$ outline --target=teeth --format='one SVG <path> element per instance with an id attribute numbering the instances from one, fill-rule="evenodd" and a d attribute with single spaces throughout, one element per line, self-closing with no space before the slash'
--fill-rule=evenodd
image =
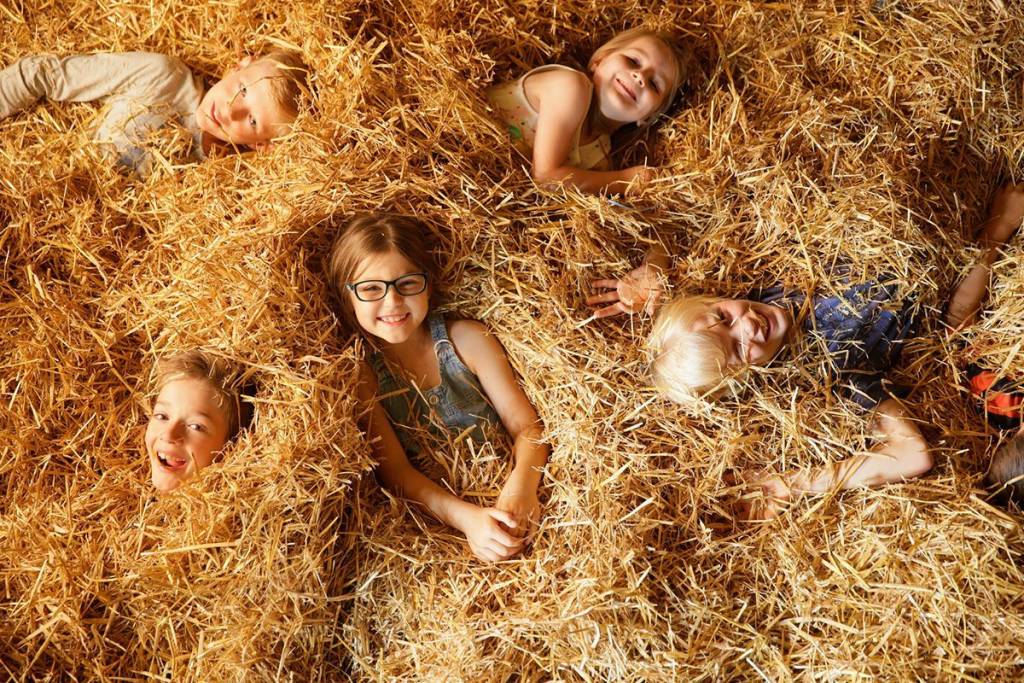
<path id="1" fill-rule="evenodd" d="M 161 453 L 157 453 L 158 460 L 164 465 L 170 467 L 179 467 L 187 462 L 178 458 L 171 458 L 166 455 Z"/>
<path id="2" fill-rule="evenodd" d="M 407 316 L 403 314 L 404 315 L 385 316 L 381 316 L 380 319 L 385 322 L 398 322 L 404 319 Z"/>

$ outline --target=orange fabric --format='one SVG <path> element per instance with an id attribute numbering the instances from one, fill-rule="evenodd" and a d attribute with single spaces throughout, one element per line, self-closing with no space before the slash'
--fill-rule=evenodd
<path id="1" fill-rule="evenodd" d="M 990 371 L 982 371 L 970 378 L 970 387 L 972 394 L 984 402 L 986 411 L 993 414 L 1011 418 L 1020 418 L 1024 401 L 1023 395 L 991 389 L 998 379 L 998 375 Z"/>

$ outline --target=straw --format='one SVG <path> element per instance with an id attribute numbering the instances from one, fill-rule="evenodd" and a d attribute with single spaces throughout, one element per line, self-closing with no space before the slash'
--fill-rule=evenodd
<path id="1" fill-rule="evenodd" d="M 208 77 L 272 45 L 299 48 L 316 72 L 315 109 L 302 113 L 295 133 L 267 155 L 224 156 L 183 167 L 174 131 L 161 134 L 167 163 L 145 182 L 119 175 L 88 141 L 96 104 L 39 105 L 0 124 L 0 670 L 13 680 L 184 681 L 505 680 L 1018 680 L 1024 665 L 1020 515 L 990 507 L 977 485 L 998 439 L 974 413 L 961 385 L 968 355 L 1010 374 L 1021 365 L 1024 247 L 1017 237 L 997 262 L 988 311 L 971 331 L 950 337 L 937 321 L 950 288 L 972 263 L 971 235 L 998 184 L 1016 176 L 1024 147 L 1020 120 L 1024 13 L 1006 2 L 670 3 L 651 10 L 634 3 L 282 3 L 86 2 L 7 2 L 0 11 L 0 63 L 39 51 L 149 50 L 172 53 Z M 490 567 L 474 559 L 460 534 L 383 491 L 372 474 L 372 453 L 356 425 L 355 387 L 363 351 L 332 314 L 321 264 L 336 225 L 349 214 L 383 208 L 420 215 L 437 238 L 449 315 L 480 318 L 501 341 L 547 428 L 552 454 L 541 490 L 546 516 L 524 557 Z M 584 303 L 591 279 L 628 273 L 655 240 L 669 247 L 673 289 L 733 296 L 775 282 L 807 291 L 837 287 L 831 273 L 840 261 L 865 280 L 889 272 L 930 311 L 923 337 L 910 345 L 893 379 L 916 386 L 908 404 L 934 448 L 936 469 L 918 482 L 806 499 L 768 525 L 734 520 L 732 470 L 819 467 L 870 447 L 866 416 L 828 390 L 819 349 L 800 342 L 776 366 L 752 375 L 740 398 L 690 416 L 647 389 L 644 316 L 592 321 Z M 694 47 L 698 68 L 679 109 L 627 158 L 648 158 L 663 171 L 642 195 L 618 202 L 535 185 L 486 105 L 484 89 L 543 63 L 581 64 L 614 31 L 643 22 L 674 31 Z M 152 364 L 167 353 L 196 346 L 232 362 L 255 386 L 255 422 L 199 480 L 172 496 L 153 493 L 141 444 Z M 454 441 L 432 444 L 416 463 L 443 485 L 475 502 L 492 505 L 510 468 L 508 442 L 499 438 L 482 448 Z"/>

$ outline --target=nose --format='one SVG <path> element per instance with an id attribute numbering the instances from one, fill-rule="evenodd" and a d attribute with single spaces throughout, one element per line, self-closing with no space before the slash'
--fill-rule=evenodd
<path id="1" fill-rule="evenodd" d="M 399 302 L 404 301 L 404 297 L 399 292 L 396 285 L 392 284 L 388 286 L 388 290 L 386 294 L 385 299 L 388 303 L 395 303 Z"/>
<path id="2" fill-rule="evenodd" d="M 633 71 L 632 76 L 637 85 L 641 87 L 641 88 L 646 86 L 647 78 L 644 72 L 638 69 Z"/>
<path id="3" fill-rule="evenodd" d="M 169 443 L 177 443 L 183 439 L 185 432 L 185 425 L 182 421 L 176 420 L 171 420 L 166 423 L 161 436 L 163 440 Z"/>
<path id="4" fill-rule="evenodd" d="M 229 113 L 229 120 L 234 121 L 241 120 L 245 114 L 241 101 L 241 97 L 234 97 L 230 104 Z"/>

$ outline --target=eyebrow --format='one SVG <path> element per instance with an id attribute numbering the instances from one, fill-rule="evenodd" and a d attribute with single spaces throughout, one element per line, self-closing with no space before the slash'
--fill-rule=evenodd
<path id="1" fill-rule="evenodd" d="M 213 420 L 212 416 L 205 412 L 199 411 L 193 415 L 205 418 L 211 421 Z M 167 401 L 158 401 L 154 403 L 154 409 L 161 406 L 169 406 L 172 404 Z"/>

